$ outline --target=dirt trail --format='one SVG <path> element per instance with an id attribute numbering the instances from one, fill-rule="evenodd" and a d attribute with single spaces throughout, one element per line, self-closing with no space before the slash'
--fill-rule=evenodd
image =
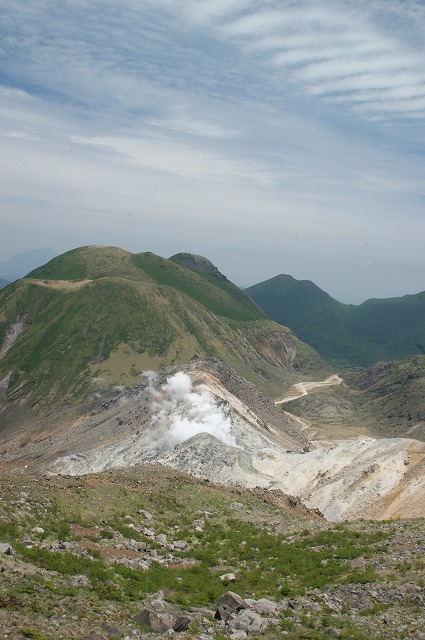
<path id="1" fill-rule="evenodd" d="M 275 402 L 275 405 L 285 404 L 304 396 L 308 395 L 309 391 L 340 384 L 344 381 L 338 374 L 334 374 L 323 381 L 308 381 L 295 384 L 293 387 L 296 392 L 289 395 L 280 400 Z M 311 425 L 303 419 L 287 411 L 284 411 L 285 414 L 296 422 L 297 422 L 302 431 L 311 429 Z M 308 435 L 313 438 L 317 435 L 317 431 L 312 432 Z"/>
<path id="2" fill-rule="evenodd" d="M 344 381 L 338 374 L 334 374 L 323 381 L 311 381 L 298 383 L 293 386 L 297 393 L 286 396 L 282 399 L 275 402 L 275 405 L 279 405 L 295 400 L 308 394 L 308 392 L 318 388 L 331 386 L 338 385 Z"/>
<path id="3" fill-rule="evenodd" d="M 66 280 L 51 280 L 43 279 L 45 280 L 38 279 L 26 278 L 25 280 L 33 284 L 44 287 L 55 289 L 64 289 L 71 290 L 80 288 L 86 285 L 94 281 L 90 279 L 81 280 L 74 282 Z"/>

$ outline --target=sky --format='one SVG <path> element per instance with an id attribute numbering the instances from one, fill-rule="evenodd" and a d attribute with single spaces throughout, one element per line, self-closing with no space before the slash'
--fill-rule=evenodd
<path id="1" fill-rule="evenodd" d="M 151 251 L 166 258 L 183 251 L 207 256 L 232 282 L 245 287 L 283 273 L 312 281 L 340 301 L 355 304 L 372 297 L 389 297 L 425 291 L 425 2 L 410 0 L 10 0 L 3 4 L 0 28 L 0 263 L 20 252 L 47 245 L 57 253 L 82 245 L 116 245 L 133 252 Z"/>

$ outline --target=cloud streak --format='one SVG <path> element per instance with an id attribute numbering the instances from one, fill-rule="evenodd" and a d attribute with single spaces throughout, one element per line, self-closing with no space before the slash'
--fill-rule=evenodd
<path id="1" fill-rule="evenodd" d="M 418 105 L 414 98 L 418 95 L 425 95 L 425 73 L 417 50 L 410 45 L 409 28 L 413 28 L 413 22 L 419 15 L 420 23 L 415 25 L 416 29 L 425 26 L 423 11 L 418 12 L 418 16 L 405 16 L 405 3 L 390 2 L 384 7 L 378 3 L 372 2 L 362 6 L 361 15 L 355 3 L 306 3 L 302 2 L 289 8 L 285 6 L 274 9 L 259 8 L 222 26 L 221 33 L 227 38 L 236 38 L 239 45 L 250 51 L 262 51 L 266 54 L 263 63 L 286 72 L 291 80 L 307 93 L 318 95 L 337 93 L 342 94 L 339 100 L 349 106 L 356 101 L 360 83 L 365 82 L 376 90 L 397 85 L 405 90 L 405 98 L 398 101 L 397 93 L 393 95 L 392 105 L 382 108 L 381 100 L 362 97 L 364 114 L 398 115 L 402 112 L 407 119 L 412 111 L 417 116 Z M 394 34 L 388 27 L 390 23 L 400 25 Z"/>
<path id="2" fill-rule="evenodd" d="M 355 273 L 358 264 L 371 264 L 367 277 L 356 276 L 344 300 L 355 301 L 368 296 L 393 295 L 422 290 L 424 259 L 419 239 L 425 232 L 423 220 L 425 161 L 422 145 L 425 110 L 425 11 L 422 3 L 411 0 L 339 0 L 335 2 L 258 0 L 124 0 L 119 6 L 111 0 L 61 2 L 10 0 L 4 9 L 1 30 L 0 121 L 2 185 L 1 202 L 6 215 L 0 257 L 50 243 L 57 253 L 80 244 L 118 244 L 133 251 L 152 250 L 166 256 L 183 250 L 206 254 L 235 282 L 248 285 L 282 272 L 313 280 L 339 298 L 347 289 L 343 273 Z M 372 260 L 364 259 L 364 244 L 377 247 Z M 391 288 L 401 275 L 403 289 Z"/>

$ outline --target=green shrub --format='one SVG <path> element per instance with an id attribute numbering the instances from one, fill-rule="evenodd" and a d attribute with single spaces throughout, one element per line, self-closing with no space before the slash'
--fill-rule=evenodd
<path id="1" fill-rule="evenodd" d="M 51 640 L 50 637 L 43 633 L 37 630 L 30 628 L 24 627 L 26 628 L 20 628 L 19 631 L 22 635 L 33 640 Z"/>
<path id="2" fill-rule="evenodd" d="M 17 551 L 27 559 L 37 566 L 66 575 L 72 575 L 83 574 L 95 581 L 105 581 L 113 575 L 112 570 L 107 567 L 101 560 L 93 560 L 76 556 L 69 552 L 53 552 L 37 547 L 28 548 L 21 543 L 17 542 L 16 547 Z"/>
<path id="3" fill-rule="evenodd" d="M 99 598 L 107 600 L 122 601 L 126 600 L 126 598 L 120 587 L 111 581 L 107 581 L 106 583 L 100 584 L 96 591 Z"/>
<path id="4" fill-rule="evenodd" d="M 0 520 L 0 541 L 8 542 L 12 539 L 16 539 L 19 535 L 19 527 L 15 524 L 5 520 Z"/>
<path id="5" fill-rule="evenodd" d="M 376 573 L 373 569 L 369 569 L 364 571 L 360 571 L 356 570 L 351 573 L 344 579 L 343 583 L 362 584 L 367 584 L 375 582 L 378 578 Z"/>

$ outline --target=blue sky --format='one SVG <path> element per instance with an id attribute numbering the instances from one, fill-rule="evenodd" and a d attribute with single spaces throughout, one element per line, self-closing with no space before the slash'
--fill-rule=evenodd
<path id="1" fill-rule="evenodd" d="M 247 286 L 282 273 L 313 281 L 340 301 L 356 303 L 370 297 L 385 297 L 425 291 L 425 3 L 408 0 L 279 0 L 8 0 L 2 10 L 0 53 L 1 213 L 0 262 L 16 253 L 46 245 L 58 252 L 86 244 L 116 245 L 132 251 L 152 251 L 166 257 L 183 250 L 207 256 L 235 283 Z"/>

